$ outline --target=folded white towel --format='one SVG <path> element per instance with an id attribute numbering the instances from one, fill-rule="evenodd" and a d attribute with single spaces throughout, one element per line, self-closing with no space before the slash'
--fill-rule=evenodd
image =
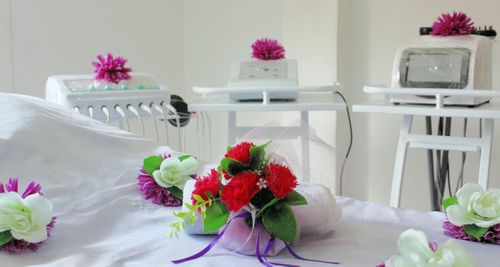
<path id="1" fill-rule="evenodd" d="M 292 208 L 295 214 L 300 230 L 301 236 L 312 235 L 317 236 L 321 236 L 334 230 L 341 217 L 342 212 L 340 206 L 337 205 L 335 199 L 328 188 L 322 185 L 309 183 L 302 184 L 299 184 L 296 190 L 305 197 L 308 203 L 307 205 L 297 206 L 293 206 Z M 187 223 L 186 232 L 190 234 L 211 234 L 203 232 L 203 224 L 201 219 L 197 218 L 194 225 Z M 184 188 L 183 201 L 186 202 L 191 203 L 191 194 L 194 188 L 194 180 L 192 180 L 187 182 Z"/>

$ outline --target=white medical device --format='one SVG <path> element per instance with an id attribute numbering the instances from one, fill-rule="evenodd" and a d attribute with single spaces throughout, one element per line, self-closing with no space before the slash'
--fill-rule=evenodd
<path id="1" fill-rule="evenodd" d="M 145 130 L 143 118 L 148 117 L 153 119 L 154 126 L 157 140 L 160 140 L 157 122 L 157 118 L 164 121 L 166 138 L 168 139 L 167 121 L 174 120 L 179 129 L 181 122 L 176 110 L 170 103 L 171 96 L 165 87 L 161 86 L 157 80 L 153 75 L 141 73 L 131 73 L 132 79 L 115 84 L 103 84 L 95 81 L 93 75 L 64 75 L 50 76 L 47 81 L 46 88 L 46 99 L 51 102 L 56 103 L 74 111 L 92 118 L 109 124 L 116 123 L 118 127 L 130 131 L 129 119 L 138 119 L 141 125 L 143 134 L 145 137 Z M 179 142 L 182 148 L 180 129 L 179 131 Z"/>
<path id="2" fill-rule="evenodd" d="M 410 43 L 399 48 L 396 54 L 393 67 L 392 88 L 405 89 L 403 88 L 414 89 L 418 88 L 427 89 L 488 90 L 492 88 L 492 42 L 490 38 L 478 35 L 450 36 L 421 36 Z M 459 105 L 476 106 L 491 100 L 487 97 L 479 97 L 456 95 L 444 97 L 443 105 Z M 436 104 L 436 99 L 432 96 L 404 94 L 400 95 L 394 94 L 391 98 L 392 103 L 426 104 Z"/>
<path id="3" fill-rule="evenodd" d="M 231 68 L 230 78 L 228 82 L 228 87 L 232 92 L 228 94 L 232 100 L 241 101 L 262 101 L 262 94 L 258 92 L 253 93 L 243 89 L 257 88 L 266 89 L 275 89 L 270 95 L 270 100 L 295 100 L 297 96 L 297 92 L 293 92 L 287 91 L 287 88 L 298 86 L 297 61 L 289 59 L 281 60 L 268 60 L 234 61 Z"/>

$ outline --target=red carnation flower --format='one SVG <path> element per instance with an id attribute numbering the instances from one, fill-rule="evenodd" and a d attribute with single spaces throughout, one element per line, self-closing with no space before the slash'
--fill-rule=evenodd
<path id="1" fill-rule="evenodd" d="M 245 164 L 249 163 L 250 159 L 250 148 L 256 145 L 250 142 L 242 142 L 231 149 L 224 155 L 226 156 L 224 157 L 233 159 Z"/>
<path id="2" fill-rule="evenodd" d="M 208 195 L 207 197 L 206 192 L 210 192 L 211 193 L 216 197 L 218 196 L 220 185 L 219 174 L 215 169 L 211 169 L 211 172 L 207 175 L 200 179 L 197 179 L 195 183 L 191 198 L 193 205 L 194 203 L 195 205 L 196 201 L 193 196 L 194 195 L 199 195 L 202 199 L 207 200 L 208 200 Z"/>
<path id="3" fill-rule="evenodd" d="M 296 176 L 292 173 L 288 167 L 279 164 L 271 163 L 266 166 L 264 170 L 265 174 L 265 179 L 267 186 L 271 191 L 275 197 L 282 199 L 293 191 L 296 186 L 298 185 Z"/>
<path id="4" fill-rule="evenodd" d="M 258 174 L 253 172 L 244 172 L 234 176 L 231 180 L 227 185 L 223 187 L 221 194 L 221 200 L 226 204 L 227 208 L 231 211 L 236 211 L 240 210 L 243 206 L 248 205 L 253 197 L 259 190 L 257 184 L 258 178 Z"/>
<path id="5" fill-rule="evenodd" d="M 226 158 L 230 158 L 237 161 L 241 163 L 248 164 L 250 161 L 250 148 L 256 145 L 250 142 L 242 142 L 237 145 L 229 150 L 225 155 Z M 222 172 L 223 174 L 225 179 L 231 179 L 231 175 L 225 170 L 223 168 Z"/>

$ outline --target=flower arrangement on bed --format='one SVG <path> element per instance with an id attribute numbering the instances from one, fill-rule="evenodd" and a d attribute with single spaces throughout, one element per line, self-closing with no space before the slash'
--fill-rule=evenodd
<path id="1" fill-rule="evenodd" d="M 259 261 L 266 266 L 274 266 L 267 259 L 268 255 L 278 253 L 281 249 L 286 247 L 294 257 L 304 260 L 335 264 L 338 262 L 331 262 L 306 259 L 299 256 L 289 246 L 299 238 L 299 228 L 292 206 L 307 205 L 307 199 L 295 190 L 298 184 L 297 178 L 287 166 L 272 162 L 266 152 L 266 144 L 258 145 L 248 142 L 243 142 L 233 147 L 229 147 L 217 170 L 212 168 L 209 174 L 195 181 L 191 197 L 191 203 L 184 203 L 188 210 L 174 213 L 179 220 L 171 224 L 172 228 L 172 235 L 177 235 L 181 231 L 186 229 L 186 222 L 193 224 L 196 219 L 201 217 L 203 224 L 203 232 L 208 233 L 219 232 L 213 241 L 202 251 L 192 256 L 172 262 L 179 263 L 195 259 L 204 255 L 219 241 L 232 243 L 233 251 L 250 255 L 256 255 Z M 254 244 L 253 251 L 248 247 L 250 243 Z"/>

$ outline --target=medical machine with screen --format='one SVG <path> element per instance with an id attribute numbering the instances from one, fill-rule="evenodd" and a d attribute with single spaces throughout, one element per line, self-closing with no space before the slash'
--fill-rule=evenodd
<path id="1" fill-rule="evenodd" d="M 398 49 L 393 66 L 392 88 L 452 89 L 469 90 L 490 90 L 492 86 L 492 42 L 490 38 L 478 35 L 450 36 L 431 36 L 421 36 L 410 43 Z M 476 106 L 489 101 L 490 98 L 466 96 L 449 96 L 444 99 L 444 105 L 457 105 Z M 435 97 L 413 95 L 393 95 L 391 99 L 392 103 L 426 104 L 435 104 Z"/>

